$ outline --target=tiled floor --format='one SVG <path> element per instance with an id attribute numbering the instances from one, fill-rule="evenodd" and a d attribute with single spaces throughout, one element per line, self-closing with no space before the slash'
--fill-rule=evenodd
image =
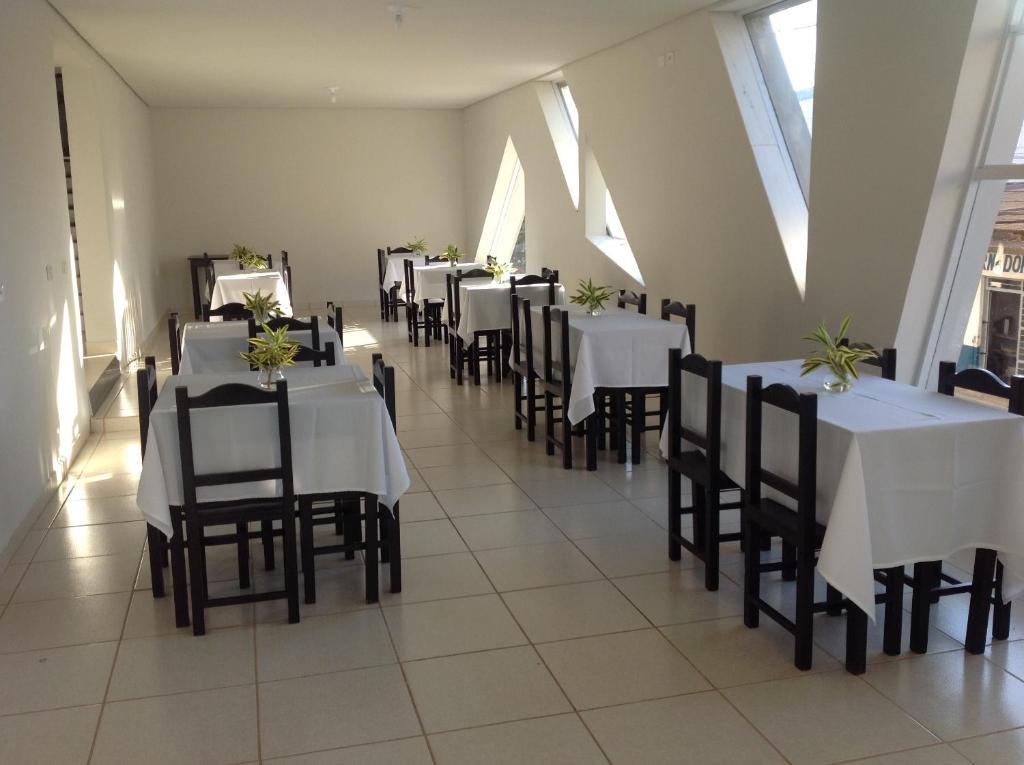
<path id="1" fill-rule="evenodd" d="M 692 559 L 668 562 L 663 529 L 665 472 L 653 456 L 634 468 L 603 460 L 597 473 L 567 472 L 512 427 L 510 385 L 456 388 L 449 380 L 445 347 L 411 348 L 401 327 L 380 324 L 371 309 L 346 306 L 348 358 L 365 366 L 378 348 L 397 369 L 399 432 L 414 485 L 403 501 L 405 591 L 369 608 L 362 600 L 361 565 L 319 558 L 319 603 L 303 607 L 301 624 L 288 625 L 280 602 L 212 610 L 205 638 L 174 628 L 170 599 L 154 600 L 149 590 L 144 525 L 132 502 L 140 463 L 130 386 L 107 406 L 73 471 L 66 502 L 53 502 L 0 577 L 0 761 L 14 763 L 287 763 L 309 765 L 439 763 L 864 763 L 875 765 L 996 765 L 1024 761 L 1024 640 L 996 645 L 980 658 L 962 651 L 966 603 L 947 598 L 935 611 L 930 654 L 889 659 L 872 632 L 870 670 L 859 679 L 842 671 L 843 619 L 818 619 L 813 672 L 799 673 L 792 665 L 791 637 L 765 618 L 757 631 L 742 626 L 737 549 L 724 551 L 722 589 L 707 593 Z M 236 572 L 229 549 L 210 555 L 214 589 L 230 589 Z M 765 583 L 765 597 L 786 601 L 788 584 Z M 256 586 L 274 582 L 254 554 Z M 1024 638 L 1021 608 L 1017 608 L 1012 638 Z"/>

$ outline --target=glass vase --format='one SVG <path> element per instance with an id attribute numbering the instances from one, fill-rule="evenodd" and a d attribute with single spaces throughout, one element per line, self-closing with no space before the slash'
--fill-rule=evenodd
<path id="1" fill-rule="evenodd" d="M 259 384 L 261 388 L 268 390 L 272 390 L 277 382 L 285 379 L 283 371 L 281 367 L 274 367 L 260 370 L 260 375 Z"/>
<path id="2" fill-rule="evenodd" d="M 835 372 L 833 369 L 832 375 L 834 376 L 824 382 L 823 387 L 830 392 L 841 393 L 849 391 L 852 387 L 853 383 L 848 374 Z"/>

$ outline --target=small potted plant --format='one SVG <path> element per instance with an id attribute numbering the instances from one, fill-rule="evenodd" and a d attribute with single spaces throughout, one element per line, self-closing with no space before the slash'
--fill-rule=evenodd
<path id="1" fill-rule="evenodd" d="M 826 390 L 833 392 L 847 392 L 852 386 L 854 380 L 858 378 L 857 363 L 866 359 L 877 357 L 877 353 L 871 348 L 850 347 L 840 342 L 846 337 L 850 321 L 850 316 L 846 316 L 842 321 L 837 335 L 833 338 L 829 333 L 823 320 L 819 322 L 814 332 L 801 338 L 816 343 L 818 348 L 804 359 L 801 368 L 801 377 L 822 367 L 826 367 L 834 377 L 825 381 L 824 386 Z"/>
<path id="2" fill-rule="evenodd" d="M 585 282 L 580 279 L 577 293 L 570 298 L 571 303 L 584 306 L 592 316 L 597 316 L 603 313 L 604 305 L 614 294 L 608 286 L 593 285 L 592 281 L 589 277 Z"/>
<path id="3" fill-rule="evenodd" d="M 449 244 L 439 256 L 447 261 L 452 268 L 456 267 L 463 254 L 456 245 Z"/>
<path id="4" fill-rule="evenodd" d="M 298 342 L 288 338 L 286 325 L 274 330 L 263 324 L 263 334 L 249 340 L 249 351 L 240 354 L 241 358 L 261 372 L 259 383 L 262 388 L 269 389 L 279 380 L 284 379 L 282 368 L 295 365 L 294 359 L 300 346 Z"/>
<path id="5" fill-rule="evenodd" d="M 492 274 L 494 283 L 499 284 L 503 282 L 508 275 L 516 273 L 517 269 L 511 265 L 508 261 L 502 262 L 495 259 L 485 266 L 485 270 Z"/>
<path id="6" fill-rule="evenodd" d="M 406 248 L 410 250 L 415 254 L 422 255 L 426 253 L 428 248 L 426 241 L 422 237 L 406 243 Z"/>
<path id="7" fill-rule="evenodd" d="M 258 289 L 254 294 L 245 292 L 243 294 L 245 308 L 253 314 L 253 318 L 260 324 L 265 324 L 269 319 L 279 317 L 283 315 L 279 301 L 271 295 L 266 295 Z"/>
<path id="8" fill-rule="evenodd" d="M 237 261 L 242 268 L 261 271 L 268 269 L 266 259 L 254 250 L 244 245 L 234 244 L 231 254 L 231 259 Z"/>

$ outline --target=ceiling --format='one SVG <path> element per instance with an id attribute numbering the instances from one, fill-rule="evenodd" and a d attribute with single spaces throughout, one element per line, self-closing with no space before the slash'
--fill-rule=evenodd
<path id="1" fill-rule="evenodd" d="M 708 0 L 412 0 L 403 10 L 403 24 L 394 21 L 395 0 L 49 0 L 150 105 L 170 107 L 331 107 L 328 86 L 337 86 L 336 107 L 461 108 L 710 4 Z"/>

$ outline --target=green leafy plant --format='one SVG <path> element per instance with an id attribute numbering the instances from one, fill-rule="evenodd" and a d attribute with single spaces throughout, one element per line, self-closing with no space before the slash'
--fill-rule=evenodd
<path id="1" fill-rule="evenodd" d="M 463 254 L 456 245 L 449 244 L 439 256 L 443 258 L 453 265 L 459 261 Z"/>
<path id="2" fill-rule="evenodd" d="M 813 342 L 819 347 L 805 358 L 801 366 L 801 376 L 806 375 L 822 367 L 829 369 L 847 388 L 851 380 L 859 377 L 856 364 L 862 360 L 878 357 L 873 349 L 861 347 L 851 347 L 840 344 L 841 339 L 846 338 L 851 319 L 850 315 L 846 316 L 841 323 L 838 334 L 834 337 L 830 335 L 823 319 L 813 332 L 800 338 Z"/>
<path id="3" fill-rule="evenodd" d="M 287 337 L 288 328 L 283 326 L 275 330 L 263 323 L 263 333 L 254 338 L 249 339 L 249 351 L 240 354 L 241 358 L 251 365 L 262 371 L 269 372 L 283 367 L 295 365 L 294 359 L 300 347 L 300 343 Z"/>
<path id="4" fill-rule="evenodd" d="M 428 247 L 425 239 L 421 238 L 409 242 L 406 244 L 406 248 L 417 254 L 421 254 L 426 253 Z"/>
<path id="5" fill-rule="evenodd" d="M 269 319 L 279 317 L 283 315 L 279 301 L 270 294 L 265 294 L 258 289 L 254 294 L 243 292 L 245 308 L 252 313 L 254 318 L 258 323 L 263 324 Z"/>
<path id="6" fill-rule="evenodd" d="M 589 311 L 594 312 L 603 310 L 605 303 L 615 295 L 608 286 L 604 286 L 594 285 L 589 277 L 586 281 L 580 280 L 578 290 L 570 299 L 571 303 L 585 306 Z"/>
<path id="7" fill-rule="evenodd" d="M 485 266 L 485 270 L 492 274 L 495 282 L 502 282 L 505 276 L 511 274 L 516 273 L 517 269 L 511 265 L 508 261 L 503 262 L 495 260 Z"/>
<path id="8" fill-rule="evenodd" d="M 256 270 L 266 270 L 268 267 L 265 258 L 254 250 L 244 245 L 234 244 L 231 254 L 231 259 L 236 261 L 243 267 L 250 268 Z"/>

